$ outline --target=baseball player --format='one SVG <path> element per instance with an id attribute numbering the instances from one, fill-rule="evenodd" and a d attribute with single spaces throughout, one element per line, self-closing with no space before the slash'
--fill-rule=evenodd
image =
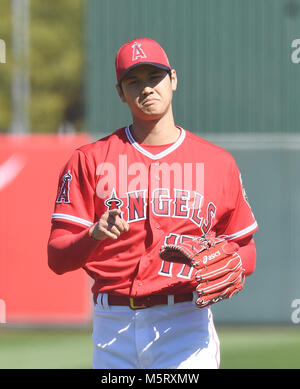
<path id="1" fill-rule="evenodd" d="M 116 88 L 122 102 L 128 105 L 132 116 L 132 123 L 95 142 L 78 148 L 61 171 L 48 247 L 48 264 L 57 275 L 83 268 L 93 279 L 92 293 L 94 306 L 93 327 L 93 368 L 106 369 L 184 369 L 218 368 L 220 363 L 219 340 L 213 323 L 212 304 L 227 299 L 243 288 L 245 280 L 255 269 L 256 251 L 253 236 L 258 227 L 246 197 L 239 170 L 233 158 L 228 152 L 175 124 L 172 107 L 172 98 L 177 86 L 177 73 L 170 65 L 166 53 L 157 42 L 146 37 L 125 43 L 118 51 L 115 62 L 117 81 Z M 173 253 L 186 254 L 185 260 Z"/>

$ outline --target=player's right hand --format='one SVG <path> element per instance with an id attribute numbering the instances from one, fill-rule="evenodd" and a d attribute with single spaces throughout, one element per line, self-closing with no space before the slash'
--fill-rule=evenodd
<path id="1" fill-rule="evenodd" d="M 99 221 L 90 228 L 89 233 L 91 237 L 97 240 L 103 240 L 107 238 L 118 239 L 121 234 L 125 232 L 129 231 L 129 224 L 125 220 L 121 218 L 121 210 L 117 209 L 113 209 L 105 212 L 100 218 Z"/>

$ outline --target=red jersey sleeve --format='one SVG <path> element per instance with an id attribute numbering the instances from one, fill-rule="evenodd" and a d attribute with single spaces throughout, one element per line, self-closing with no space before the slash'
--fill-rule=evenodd
<path id="1" fill-rule="evenodd" d="M 93 226 L 95 214 L 94 205 L 95 184 L 94 175 L 85 154 L 81 150 L 77 149 L 61 171 L 59 181 L 56 200 L 52 217 L 52 221 L 58 220 L 73 223 L 85 227 Z"/>
<path id="2" fill-rule="evenodd" d="M 227 192 L 228 202 L 231 203 L 231 211 L 226 215 L 226 219 L 223 222 L 223 230 L 221 234 L 224 237 L 229 240 L 237 239 L 242 239 L 253 234 L 258 229 L 258 225 L 247 198 L 246 192 L 243 185 L 241 174 L 234 160 L 233 160 L 230 178 L 228 181 L 228 187 L 226 191 Z"/>

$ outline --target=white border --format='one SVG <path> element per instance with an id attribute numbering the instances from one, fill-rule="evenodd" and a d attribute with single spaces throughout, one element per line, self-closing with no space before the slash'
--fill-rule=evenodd
<path id="1" fill-rule="evenodd" d="M 78 223 L 88 227 L 92 226 L 94 223 L 91 222 L 81 218 L 74 216 L 66 214 L 60 213 L 53 213 L 52 215 L 52 219 L 61 219 Z"/>

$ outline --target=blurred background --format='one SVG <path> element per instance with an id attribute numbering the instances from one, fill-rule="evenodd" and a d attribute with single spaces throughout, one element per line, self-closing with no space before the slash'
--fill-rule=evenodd
<path id="1" fill-rule="evenodd" d="M 130 122 L 129 110 L 120 101 L 115 89 L 114 59 L 119 46 L 135 37 L 149 37 L 158 41 L 165 49 L 178 76 L 178 88 L 174 97 L 174 111 L 177 124 L 225 148 L 234 156 L 241 171 L 248 197 L 260 228 L 255 237 L 257 252 L 257 271 L 248 278 L 244 290 L 232 299 L 215 305 L 213 311 L 221 343 L 221 368 L 300 368 L 300 263 L 297 245 L 300 228 L 300 179 L 300 0 L 89 0 L 64 0 L 48 2 L 36 0 L 1 0 L 0 21 L 0 304 L 0 368 L 90 368 L 92 351 L 91 334 L 92 303 L 90 293 L 91 282 L 83 270 L 57 276 L 48 269 L 46 251 L 59 171 L 76 147 L 99 138 Z"/>

